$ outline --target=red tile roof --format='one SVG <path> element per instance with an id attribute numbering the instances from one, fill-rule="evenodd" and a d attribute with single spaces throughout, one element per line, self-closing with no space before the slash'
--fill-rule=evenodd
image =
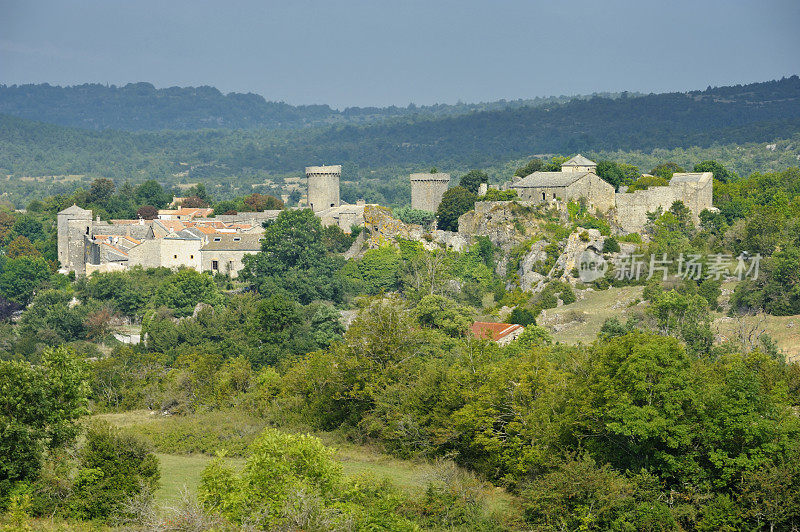
<path id="1" fill-rule="evenodd" d="M 473 336 L 480 339 L 488 339 L 496 341 L 500 340 L 512 333 L 523 328 L 521 325 L 504 323 L 480 322 L 474 322 L 471 328 Z"/>

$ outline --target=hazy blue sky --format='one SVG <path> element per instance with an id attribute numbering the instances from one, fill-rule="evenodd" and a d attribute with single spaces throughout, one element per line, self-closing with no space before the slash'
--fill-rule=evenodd
<path id="1" fill-rule="evenodd" d="M 800 72 L 800 0 L 667 0 L 495 1 L 379 0 L 275 1 L 129 0 L 60 1 L 0 0 L 0 84 L 47 82 L 55 84 L 151 82 L 158 87 L 212 84 L 224 92 L 255 92 L 269 99 L 293 103 L 327 103 L 333 106 L 448 103 L 623 90 L 657 92 L 772 79 Z"/>

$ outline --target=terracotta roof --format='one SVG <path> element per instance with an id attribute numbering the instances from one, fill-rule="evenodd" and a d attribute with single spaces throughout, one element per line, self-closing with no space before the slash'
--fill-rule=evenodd
<path id="1" fill-rule="evenodd" d="M 473 336 L 480 339 L 487 339 L 497 341 L 520 329 L 524 329 L 521 325 L 504 323 L 480 322 L 474 322 L 471 327 Z"/>
<path id="2" fill-rule="evenodd" d="M 181 207 L 176 210 L 174 214 L 184 216 L 200 217 L 204 217 L 208 215 L 213 213 L 213 208 L 189 208 Z"/>
<path id="3" fill-rule="evenodd" d="M 106 246 L 110 248 L 116 252 L 124 256 L 128 256 L 128 252 L 117 247 L 107 242 L 101 242 L 101 244 Z"/>
<path id="4" fill-rule="evenodd" d="M 158 224 L 168 231 L 171 229 L 174 231 L 179 231 L 185 229 L 186 225 L 182 221 L 176 220 L 157 220 Z"/>

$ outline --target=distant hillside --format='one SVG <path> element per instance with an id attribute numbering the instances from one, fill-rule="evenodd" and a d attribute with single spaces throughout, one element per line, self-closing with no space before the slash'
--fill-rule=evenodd
<path id="1" fill-rule="evenodd" d="M 65 87 L 46 84 L 28 85 L 0 85 L 0 113 L 33 120 L 67 126 L 95 130 L 112 129 L 134 131 L 217 129 L 253 129 L 257 128 L 280 129 L 337 124 L 362 124 L 400 117 L 438 117 L 527 106 L 553 105 L 576 99 L 586 99 L 596 96 L 618 98 L 619 94 L 604 93 L 587 96 L 565 96 L 508 101 L 502 100 L 486 103 L 396 107 L 352 107 L 341 111 L 332 109 L 327 105 L 309 105 L 293 106 L 285 103 L 268 101 L 256 94 L 230 93 L 226 95 L 212 87 L 176 87 L 157 89 L 150 83 L 134 83 L 123 86 L 93 84 Z"/>
<path id="2" fill-rule="evenodd" d="M 589 100 L 576 100 L 560 105 L 478 112 L 453 117 L 386 123 L 364 126 L 337 126 L 309 134 L 279 149 L 274 146 L 249 143 L 224 158 L 225 163 L 234 167 L 269 168 L 279 170 L 301 167 L 304 162 L 337 162 L 369 167 L 415 163 L 423 165 L 451 162 L 477 167 L 489 165 L 496 161 L 539 153 L 567 153 L 608 150 L 637 150 L 765 141 L 778 138 L 787 138 L 800 130 L 800 78 L 794 76 L 783 80 L 732 87 L 710 88 L 705 91 L 651 95 L 633 98 L 593 98 Z"/>
<path id="3" fill-rule="evenodd" d="M 320 126 L 297 129 L 261 129 L 140 132 L 88 131 L 0 115 L 0 173 L 22 176 L 74 175 L 81 174 L 109 176 L 118 180 L 155 178 L 162 182 L 201 181 L 235 187 L 259 183 L 276 176 L 301 173 L 304 166 L 312 164 L 343 164 L 347 180 L 382 180 L 380 193 L 384 199 L 396 197 L 398 183 L 407 183 L 407 170 L 435 167 L 455 172 L 471 168 L 497 168 L 508 161 L 545 153 L 575 154 L 638 152 L 649 154 L 655 150 L 771 142 L 777 139 L 791 139 L 800 132 L 800 78 L 796 76 L 778 81 L 692 92 L 616 98 L 598 97 L 559 104 L 476 112 L 455 116 L 399 117 L 376 124 Z M 792 160 L 793 149 L 785 147 L 785 159 Z M 735 166 L 735 154 L 724 158 Z"/>

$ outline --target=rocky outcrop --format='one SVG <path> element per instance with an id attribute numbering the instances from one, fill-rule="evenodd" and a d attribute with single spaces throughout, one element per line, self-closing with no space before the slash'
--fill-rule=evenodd
<path id="1" fill-rule="evenodd" d="M 364 220 L 365 226 L 369 233 L 368 247 L 375 248 L 399 238 L 408 240 L 421 241 L 425 233 L 423 229 L 420 225 L 412 224 L 407 224 L 393 217 L 390 209 L 374 205 L 366 205 L 364 209 Z"/>
<path id="2" fill-rule="evenodd" d="M 538 288 L 542 287 L 547 277 L 535 271 L 538 265 L 547 261 L 547 255 L 545 248 L 549 243 L 545 240 L 540 240 L 531 244 L 531 250 L 521 259 L 518 274 L 520 281 L 520 288 L 524 291 L 538 291 Z"/>
<path id="3" fill-rule="evenodd" d="M 471 240 L 469 236 L 451 231 L 437 230 L 430 232 L 425 231 L 422 226 L 414 224 L 407 224 L 393 217 L 391 210 L 375 205 L 366 205 L 364 209 L 365 226 L 369 235 L 366 244 L 367 248 L 374 249 L 391 242 L 401 239 L 419 242 L 428 250 L 437 249 L 443 247 L 460 252 L 468 249 Z"/>
<path id="4" fill-rule="evenodd" d="M 521 243 L 540 230 L 542 220 L 536 216 L 541 207 L 532 202 L 514 201 L 497 201 L 493 202 L 477 202 L 474 209 L 462 215 L 459 219 L 459 234 L 466 236 L 487 236 L 492 243 L 507 253 L 516 245 Z"/>
<path id="5" fill-rule="evenodd" d="M 575 232 L 571 233 L 567 239 L 563 252 L 556 261 L 555 266 L 555 271 L 561 272 L 561 280 L 574 282 L 575 278 L 572 275 L 573 270 L 578 269 L 581 256 L 588 250 L 597 258 L 602 258 L 602 253 L 605 238 L 595 229 L 586 229 L 578 228 Z"/>

